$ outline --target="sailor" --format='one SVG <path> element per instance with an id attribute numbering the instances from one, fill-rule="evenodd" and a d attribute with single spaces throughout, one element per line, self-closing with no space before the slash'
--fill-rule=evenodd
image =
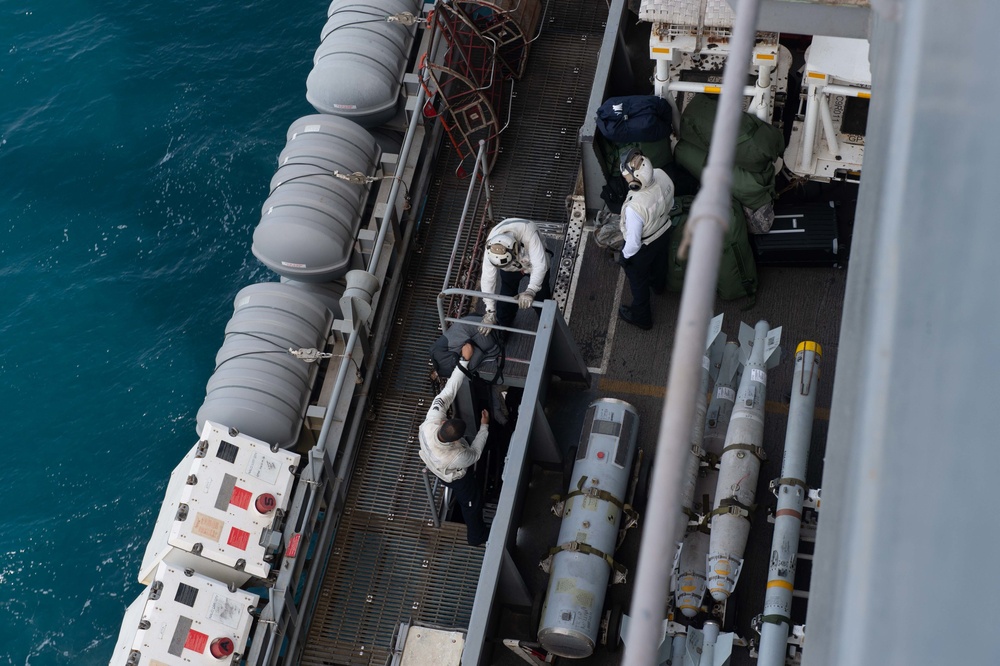
<path id="1" fill-rule="evenodd" d="M 470 446 L 463 440 L 467 423 L 461 418 L 447 418 L 447 413 L 465 379 L 465 371 L 452 372 L 443 390 L 434 398 L 423 423 L 419 426 L 420 456 L 427 468 L 454 492 L 455 499 L 459 504 L 467 530 L 467 540 L 470 545 L 476 546 L 484 544 L 489 534 L 482 515 L 483 505 L 482 493 L 474 472 L 469 473 L 469 469 L 479 460 L 488 438 L 489 412 L 482 409 L 479 430 Z M 467 343 L 462 347 L 460 365 L 466 369 L 473 354 L 473 344 Z"/>
<path id="2" fill-rule="evenodd" d="M 535 300 L 546 300 L 552 296 L 547 280 L 548 262 L 544 241 L 533 222 L 518 218 L 509 218 L 499 223 L 491 230 L 486 242 L 485 256 L 482 263 L 481 290 L 486 293 L 496 293 L 496 283 L 499 275 L 500 286 L 499 295 L 517 296 L 517 304 L 484 298 L 486 310 L 482 320 L 482 324 L 512 325 L 518 308 L 525 309 L 530 308 Z M 519 291 L 522 277 L 529 274 L 528 283 L 523 291 Z M 484 326 L 479 330 L 485 335 L 489 335 L 490 328 Z"/>
<path id="3" fill-rule="evenodd" d="M 628 279 L 632 297 L 631 305 L 619 307 L 619 318 L 644 330 L 652 329 L 652 318 L 650 304 L 650 291 L 662 293 L 666 285 L 670 236 L 667 232 L 671 224 L 669 213 L 673 205 L 674 184 L 663 170 L 653 168 L 652 161 L 633 147 L 623 155 L 620 162 L 620 169 L 629 189 L 622 207 L 619 225 L 625 240 L 619 260 Z"/>

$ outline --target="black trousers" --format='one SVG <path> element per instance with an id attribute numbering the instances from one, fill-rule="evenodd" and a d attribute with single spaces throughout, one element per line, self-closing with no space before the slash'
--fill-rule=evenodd
<path id="1" fill-rule="evenodd" d="M 667 275 L 671 229 L 649 244 L 641 247 L 624 268 L 625 273 L 628 279 L 632 297 L 630 308 L 633 317 L 639 324 L 652 324 L 652 317 L 650 303 L 650 287 L 659 291 L 665 288 Z"/>
<path id="2" fill-rule="evenodd" d="M 489 531 L 483 519 L 483 501 L 482 492 L 474 470 L 470 468 L 462 478 L 452 482 L 445 482 L 445 485 L 453 490 L 455 500 L 459 505 L 467 530 L 467 540 L 470 545 L 477 546 L 485 542 L 489 535 Z"/>
<path id="3" fill-rule="evenodd" d="M 516 296 L 520 291 L 520 284 L 525 275 L 519 271 L 500 271 L 500 287 L 499 294 L 506 296 Z M 510 326 L 513 324 L 519 305 L 512 303 L 497 301 L 497 324 L 504 326 Z M 546 274 L 539 292 L 535 296 L 535 301 L 543 301 L 551 298 L 551 289 L 549 285 L 548 274 Z"/>

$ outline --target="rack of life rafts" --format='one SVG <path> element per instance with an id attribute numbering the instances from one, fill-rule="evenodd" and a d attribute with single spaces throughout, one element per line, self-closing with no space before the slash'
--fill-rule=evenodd
<path id="1" fill-rule="evenodd" d="M 140 568 L 139 581 L 148 587 L 126 609 L 111 666 L 160 666 L 241 663 L 278 567 L 307 547 L 293 534 L 283 543 L 283 531 L 300 467 L 300 455 L 292 451 L 316 443 L 306 422 L 320 373 L 318 362 L 335 336 L 371 317 L 386 265 L 370 266 L 381 217 L 402 210 L 377 183 L 399 178 L 395 173 L 412 165 L 398 163 L 407 140 L 407 113 L 426 113 L 436 103 L 453 143 L 462 136 L 446 90 L 431 89 L 410 71 L 419 31 L 431 24 L 444 35 L 499 45 L 500 56 L 523 61 L 540 18 L 539 0 L 473 0 L 443 12 L 430 11 L 438 5 L 417 0 L 332 0 L 306 84 L 306 99 L 318 113 L 297 119 L 290 125 L 253 238 L 252 253 L 281 280 L 250 285 L 239 291 L 197 419 L 198 441 L 174 470 Z M 420 62 L 462 68 L 453 43 Z M 429 95 L 423 110 L 408 106 L 419 86 Z M 437 42 L 425 30 L 422 46 Z M 474 153 L 471 143 L 460 152 Z"/>
<path id="2" fill-rule="evenodd" d="M 319 113 L 293 121 L 254 234 L 252 251 L 281 281 L 253 284 L 240 290 L 197 418 L 199 439 L 173 471 L 137 577 L 147 588 L 127 607 L 110 664 L 114 666 L 240 664 L 279 562 L 296 555 L 300 545 L 294 537 L 283 544 L 282 525 L 292 499 L 301 456 L 289 449 L 298 446 L 320 365 L 277 350 L 325 350 L 335 321 L 346 311 L 358 316 L 358 295 L 370 305 L 378 280 L 365 270 L 363 218 L 372 207 L 372 183 L 379 181 L 385 136 L 397 141 L 403 133 L 380 127 L 398 116 L 405 99 L 406 70 L 419 22 L 388 18 L 420 16 L 420 0 L 376 0 L 365 5 L 333 0 L 307 84 L 307 99 Z"/>

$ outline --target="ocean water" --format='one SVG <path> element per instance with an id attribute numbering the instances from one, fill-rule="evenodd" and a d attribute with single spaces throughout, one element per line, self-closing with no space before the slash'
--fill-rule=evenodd
<path id="1" fill-rule="evenodd" d="M 39 666 L 107 664 L 126 608 L 142 591 L 136 576 L 171 471 L 197 439 L 195 420 L 236 292 L 246 284 L 277 279 L 250 254 L 251 237 L 290 122 L 313 111 L 305 101 L 305 83 L 328 3 L 65 0 L 0 0 L 0 394 L 3 512 L 0 521 L 0 663 Z"/>

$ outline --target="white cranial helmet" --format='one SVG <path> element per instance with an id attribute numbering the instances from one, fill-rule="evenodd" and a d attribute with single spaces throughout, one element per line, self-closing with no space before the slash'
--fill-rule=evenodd
<path id="1" fill-rule="evenodd" d="M 512 235 L 506 233 L 502 233 L 488 239 L 487 244 L 487 256 L 490 262 L 495 266 L 499 268 L 503 268 L 511 263 L 515 260 L 514 252 L 517 244 Z"/>
<path id="2" fill-rule="evenodd" d="M 632 148 L 622 155 L 620 166 L 621 173 L 628 185 L 629 189 L 635 191 L 646 187 L 652 184 L 653 180 L 653 166 L 651 160 L 643 155 L 638 149 Z"/>

